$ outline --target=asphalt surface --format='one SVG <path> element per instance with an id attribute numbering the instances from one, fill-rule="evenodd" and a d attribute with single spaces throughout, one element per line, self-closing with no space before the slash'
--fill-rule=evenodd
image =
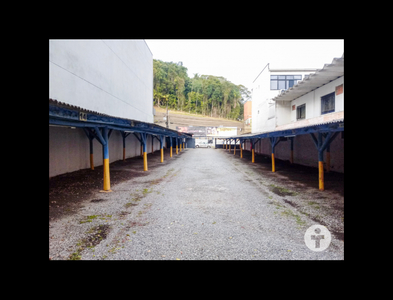
<path id="1" fill-rule="evenodd" d="M 275 174 L 269 171 L 270 164 L 252 164 L 246 151 L 243 151 L 245 158 L 240 159 L 238 151 L 236 156 L 222 149 L 187 149 L 172 158 L 166 158 L 164 165 L 159 163 L 144 174 L 111 186 L 113 193 L 93 193 L 74 213 L 50 220 L 49 237 L 49 255 L 52 260 L 80 259 L 85 260 L 340 260 L 344 259 L 344 229 L 343 192 L 335 190 L 318 191 L 316 178 L 316 186 L 308 185 L 303 182 L 289 179 L 280 173 L 280 166 Z M 319 252 L 312 251 L 305 245 L 304 236 L 307 228 L 316 224 L 322 224 L 332 231 L 332 241 L 326 250 Z M 116 167 L 111 166 L 111 174 L 116 173 Z M 126 173 L 126 168 L 117 167 Z"/>

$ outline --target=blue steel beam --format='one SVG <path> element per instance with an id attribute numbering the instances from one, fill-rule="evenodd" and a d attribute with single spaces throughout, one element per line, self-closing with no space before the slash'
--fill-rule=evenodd
<path id="1" fill-rule="evenodd" d="M 276 131 L 260 134 L 251 135 L 243 138 L 249 140 L 253 139 L 258 138 L 282 137 L 292 135 L 299 135 L 313 133 L 318 133 L 339 132 L 344 131 L 344 121 L 338 121 L 336 122 L 327 124 L 323 124 L 305 127 L 290 129 L 286 130 Z M 230 138 L 234 138 L 239 136 L 227 137 Z"/>
<path id="2" fill-rule="evenodd" d="M 108 137 L 105 139 L 101 133 L 98 127 L 93 127 L 95 131 L 97 139 L 104 147 L 107 143 Z M 107 129 L 105 126 L 103 129 L 105 128 L 106 129 L 105 131 L 107 135 Z"/>
<path id="3" fill-rule="evenodd" d="M 107 116 L 98 115 L 93 113 L 83 113 L 83 119 L 80 116 L 81 111 L 77 110 L 56 106 L 49 104 L 49 124 L 66 126 L 77 127 L 106 127 L 113 130 L 143 132 L 151 134 L 164 134 L 168 136 L 174 136 L 190 137 L 190 134 L 180 134 L 176 131 L 169 130 L 164 128 L 161 128 L 156 125 L 142 122 Z"/>

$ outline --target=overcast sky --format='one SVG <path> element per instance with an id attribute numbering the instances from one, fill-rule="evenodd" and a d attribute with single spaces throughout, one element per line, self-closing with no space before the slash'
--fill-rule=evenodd
<path id="1" fill-rule="evenodd" d="M 210 75 L 221 76 L 237 85 L 242 84 L 251 90 L 252 83 L 267 63 L 270 63 L 270 68 L 316 68 L 321 69 L 325 63 L 331 63 L 333 58 L 342 56 L 344 52 L 344 40 L 311 40 L 201 40 L 161 40 L 147 39 L 145 40 L 153 54 L 153 58 L 168 62 L 172 61 L 177 62 L 182 61 L 184 66 L 188 69 L 188 75 L 191 79 L 195 73 L 202 75 Z"/>

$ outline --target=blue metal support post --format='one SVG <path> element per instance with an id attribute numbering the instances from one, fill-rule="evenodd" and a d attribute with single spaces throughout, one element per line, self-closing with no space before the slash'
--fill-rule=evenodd
<path id="1" fill-rule="evenodd" d="M 110 133 L 107 127 L 103 127 L 102 130 L 102 134 L 99 130 L 98 127 L 95 127 L 96 135 L 98 139 L 102 145 L 103 149 L 103 190 L 100 192 L 112 192 L 110 188 L 110 179 L 109 160 L 109 139 Z"/>
<path id="2" fill-rule="evenodd" d="M 123 143 L 123 161 L 125 161 L 126 151 L 126 144 L 125 140 L 127 136 L 128 137 L 131 133 L 127 133 L 124 131 L 120 131 L 121 135 L 122 135 Z"/>
<path id="3" fill-rule="evenodd" d="M 271 137 L 269 138 L 271 143 L 272 148 L 272 152 L 271 156 L 272 160 L 272 172 L 275 172 L 275 157 L 274 159 L 275 148 L 280 141 L 280 137 Z"/>
<path id="4" fill-rule="evenodd" d="M 94 170 L 94 163 L 93 146 L 93 140 L 95 137 L 94 130 L 89 128 L 85 128 L 85 126 L 83 129 L 89 140 L 90 156 L 90 166 L 91 170 Z"/>
<path id="5" fill-rule="evenodd" d="M 173 138 L 171 137 L 169 137 L 170 143 L 170 157 L 172 157 L 172 152 L 173 142 Z"/>
<path id="6" fill-rule="evenodd" d="M 318 133 L 318 139 L 315 137 L 313 133 L 309 133 L 317 149 L 318 153 L 318 159 L 319 179 L 319 190 L 324 190 L 324 178 L 323 157 L 323 153 L 324 151 L 330 144 L 335 138 L 338 134 L 338 132 L 331 132 L 331 131 L 327 133 L 325 137 L 325 141 L 323 141 L 323 133 L 319 132 Z"/>
<path id="7" fill-rule="evenodd" d="M 143 146 L 143 159 L 144 167 L 144 171 L 146 171 L 148 170 L 147 159 L 147 134 L 145 133 L 140 133 L 141 138 Z"/>
<path id="8" fill-rule="evenodd" d="M 161 157 L 161 163 L 165 162 L 164 161 L 164 142 L 165 136 L 163 135 L 158 136 L 160 137 L 160 141 Z"/>

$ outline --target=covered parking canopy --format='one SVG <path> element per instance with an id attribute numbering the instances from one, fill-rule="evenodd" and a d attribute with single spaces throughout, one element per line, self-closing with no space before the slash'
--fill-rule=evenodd
<path id="1" fill-rule="evenodd" d="M 279 126 L 274 131 L 233 136 L 226 139 L 239 140 L 241 144 L 245 140 L 250 140 L 252 151 L 252 162 L 254 162 L 254 150 L 255 144 L 263 138 L 269 138 L 272 148 L 272 171 L 275 172 L 275 167 L 274 154 L 275 148 L 280 141 L 289 138 L 291 142 L 291 163 L 293 163 L 293 139 L 298 135 L 310 134 L 318 152 L 319 184 L 319 189 L 324 191 L 323 160 L 323 156 L 324 150 L 327 150 L 327 168 L 329 168 L 330 162 L 330 143 L 335 139 L 339 132 L 344 132 L 344 111 L 339 111 L 306 120 L 307 124 L 302 121 Z M 323 68 L 316 70 L 316 72 L 307 76 L 292 87 L 282 92 L 271 100 L 278 101 L 288 102 L 298 98 L 340 77 L 344 76 L 344 55 L 340 58 L 334 58 L 331 64 L 325 64 Z"/>
<path id="2" fill-rule="evenodd" d="M 331 142 L 335 139 L 339 132 L 344 131 L 344 118 L 341 119 L 318 124 L 283 130 L 278 130 L 269 132 L 249 134 L 226 137 L 227 140 L 239 140 L 241 145 L 245 140 L 249 140 L 251 144 L 252 154 L 252 161 L 254 164 L 254 152 L 255 144 L 264 138 L 269 138 L 272 147 L 272 151 L 271 155 L 272 159 L 272 172 L 275 172 L 275 165 L 274 154 L 275 148 L 281 140 L 289 138 L 291 143 L 291 163 L 293 163 L 293 139 L 298 135 L 309 134 L 311 137 L 318 152 L 319 178 L 319 189 L 324 191 L 323 161 L 323 156 L 324 150 L 328 149 L 327 159 L 330 160 L 330 154 L 329 147 Z M 327 166 L 329 166 L 329 162 L 327 160 Z"/>
<path id="3" fill-rule="evenodd" d="M 163 162 L 163 149 L 165 137 L 169 137 L 171 158 L 172 156 L 172 143 L 174 138 L 177 152 L 178 143 L 181 148 L 181 141 L 185 138 L 192 138 L 192 134 L 183 133 L 154 124 L 150 123 L 127 119 L 115 117 L 87 110 L 51 99 L 49 99 L 49 125 L 65 126 L 70 127 L 83 128 L 90 142 L 90 163 L 93 170 L 92 160 L 93 151 L 92 146 L 92 141 L 95 137 L 103 146 L 103 170 L 104 176 L 103 191 L 106 192 L 110 191 L 109 154 L 109 148 L 108 146 L 109 138 L 113 130 L 119 130 L 123 138 L 123 158 L 124 160 L 125 138 L 132 133 L 133 133 L 140 142 L 143 149 L 144 169 L 147 172 L 147 153 L 146 149 L 147 135 L 152 135 L 160 141 L 161 155 L 161 162 Z"/>

